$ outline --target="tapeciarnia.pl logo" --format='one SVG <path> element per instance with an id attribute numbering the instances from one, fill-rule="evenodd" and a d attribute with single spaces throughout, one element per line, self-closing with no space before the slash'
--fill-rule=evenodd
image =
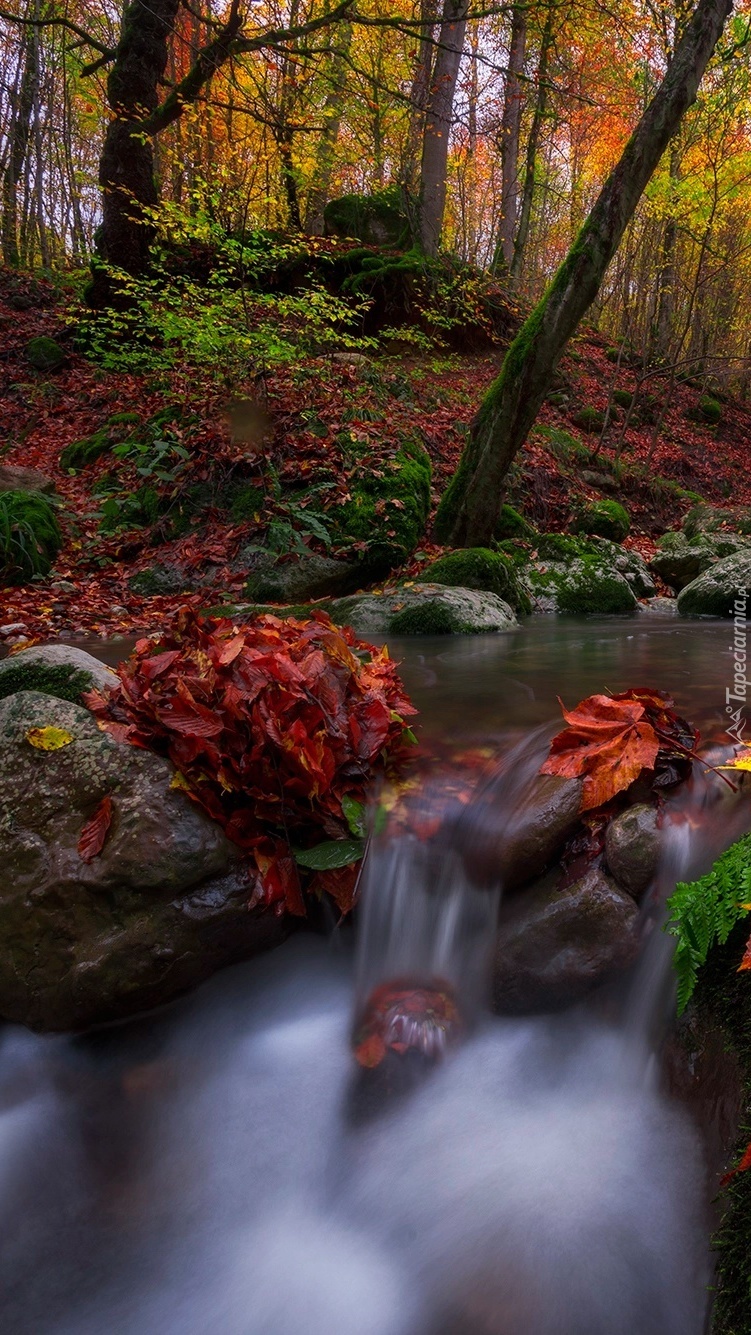
<path id="1" fill-rule="evenodd" d="M 747 702 L 749 681 L 747 674 L 748 665 L 747 644 L 747 612 L 748 593 L 746 589 L 737 589 L 734 603 L 733 620 L 734 631 L 733 642 L 729 647 L 733 660 L 733 688 L 726 687 L 726 713 L 730 716 L 731 724 L 727 730 L 729 736 L 738 744 L 743 744 L 743 733 L 746 726 L 745 707 Z"/>

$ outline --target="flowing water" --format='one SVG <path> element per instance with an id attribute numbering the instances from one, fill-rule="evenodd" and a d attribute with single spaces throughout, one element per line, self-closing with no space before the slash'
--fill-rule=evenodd
<path id="1" fill-rule="evenodd" d="M 659 929 L 659 902 L 678 876 L 700 872 L 751 820 L 714 782 L 697 784 L 668 814 L 660 880 L 645 912 L 648 943 L 630 980 L 574 1010 L 551 1017 L 497 1019 L 484 1011 L 485 964 L 499 888 L 478 885 L 466 874 L 463 853 L 472 842 L 472 810 L 438 843 L 380 837 L 368 861 L 355 955 L 347 933 L 296 939 L 264 959 L 226 971 L 188 999 L 130 1024 L 78 1038 L 41 1038 L 7 1026 L 0 1037 L 0 1329 L 13 1335 L 702 1335 L 709 1273 L 705 1170 L 699 1138 L 686 1113 L 661 1092 L 656 1055 L 670 1006 L 670 942 Z M 517 636 L 405 644 L 405 677 L 433 736 L 467 742 L 491 739 L 514 756 L 506 768 L 509 810 L 541 741 L 523 737 L 556 717 L 556 693 L 569 705 L 594 690 L 645 684 L 674 691 L 682 712 L 719 736 L 724 721 L 728 626 L 639 618 L 621 622 L 533 623 Z M 432 982 L 456 995 L 463 1025 L 438 1065 L 435 1030 L 425 1038 L 429 1057 L 406 1088 L 394 1089 L 354 1066 L 351 1029 L 373 989 L 395 978 Z"/>

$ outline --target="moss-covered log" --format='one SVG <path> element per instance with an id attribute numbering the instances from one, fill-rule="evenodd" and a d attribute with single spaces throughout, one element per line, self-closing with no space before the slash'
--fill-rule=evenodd
<path id="1" fill-rule="evenodd" d="M 689 106 L 693 103 L 703 74 L 732 8 L 732 0 L 700 0 L 657 92 L 644 113 L 618 163 L 607 180 L 576 241 L 545 294 L 510 347 L 499 376 L 480 407 L 458 469 L 443 498 L 436 521 L 439 539 L 458 545 L 486 545 L 491 539 L 502 501 L 502 485 L 510 464 L 525 440 L 549 389 L 558 359 L 596 295 L 642 193 Z"/>

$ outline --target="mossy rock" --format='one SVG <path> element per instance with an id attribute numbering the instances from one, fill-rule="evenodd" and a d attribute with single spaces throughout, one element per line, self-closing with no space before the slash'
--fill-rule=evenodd
<path id="1" fill-rule="evenodd" d="M 350 482 L 351 500 L 330 508 L 326 513 L 326 522 L 335 541 L 341 545 L 365 543 L 367 549 L 362 558 L 365 569 L 384 573 L 405 561 L 417 546 L 424 534 L 430 509 L 430 488 L 431 468 L 430 459 L 422 444 L 408 439 L 398 449 L 391 460 L 379 465 L 377 470 L 362 470 Z"/>
<path id="2" fill-rule="evenodd" d="M 266 501 L 266 496 L 262 488 L 256 485 L 245 482 L 238 482 L 231 485 L 227 490 L 223 499 L 223 503 L 229 511 L 232 520 L 237 523 L 254 520 L 256 516 L 262 511 Z"/>
<path id="3" fill-rule="evenodd" d="M 716 533 L 723 530 L 741 534 L 751 534 L 751 510 L 742 507 L 728 508 L 716 507 L 705 503 L 693 507 L 683 519 L 682 528 L 687 538 L 691 540 L 698 534 Z"/>
<path id="4" fill-rule="evenodd" d="M 0 661 L 0 700 L 22 691 L 34 691 L 78 704 L 82 694 L 94 688 L 103 689 L 116 683 L 117 677 L 113 671 L 84 651 L 72 645 L 53 643 L 29 648 Z"/>
<path id="5" fill-rule="evenodd" d="M 174 566 L 163 564 L 156 564 L 135 573 L 128 581 L 129 588 L 136 594 L 147 597 L 180 593 L 189 591 L 191 587 L 190 582 L 181 570 Z"/>
<path id="6" fill-rule="evenodd" d="M 530 589 L 535 610 L 573 615 L 622 614 L 633 611 L 638 597 L 626 570 L 620 571 L 614 563 L 621 551 L 609 543 L 558 534 L 547 534 L 540 538 L 538 545 L 538 558 L 526 572 L 526 580 Z"/>
<path id="7" fill-rule="evenodd" d="M 369 195 L 351 194 L 329 201 L 324 210 L 324 228 L 327 235 L 332 236 L 356 238 L 365 245 L 402 247 L 408 243 L 410 230 L 399 186 L 393 186 Z"/>
<path id="8" fill-rule="evenodd" d="M 658 550 L 650 563 L 650 569 L 660 578 L 678 592 L 685 588 L 719 561 L 737 553 L 751 550 L 751 539 L 739 534 L 721 532 L 717 533 L 698 533 L 690 541 L 683 532 L 674 532 L 663 535 L 658 544 Z"/>
<path id="9" fill-rule="evenodd" d="M 311 552 L 304 556 L 295 554 L 282 560 L 274 553 L 252 554 L 252 569 L 244 590 L 246 596 L 255 602 L 291 605 L 298 605 L 330 596 L 340 596 L 362 586 L 365 581 L 363 569 L 357 563 L 328 557 Z"/>
<path id="10" fill-rule="evenodd" d="M 53 373 L 62 369 L 67 359 L 65 351 L 54 339 L 43 335 L 32 339 L 27 343 L 25 351 L 27 359 L 33 369 L 43 373 Z"/>
<path id="11" fill-rule="evenodd" d="M 569 395 L 563 391 L 555 390 L 547 395 L 546 401 L 554 407 L 564 407 L 569 401 Z"/>
<path id="12" fill-rule="evenodd" d="M 537 535 L 535 528 L 527 521 L 519 511 L 509 504 L 502 504 L 500 515 L 494 533 L 494 538 L 499 542 L 508 539 L 519 539 L 533 541 Z"/>
<path id="13" fill-rule="evenodd" d="M 627 510 L 618 502 L 613 500 L 602 500 L 588 504 L 580 509 L 575 518 L 574 526 L 577 532 L 609 539 L 616 542 L 622 541 L 630 532 L 630 521 Z"/>
<path id="14" fill-rule="evenodd" d="M 518 626 L 511 607 L 495 594 L 472 589 L 449 587 L 433 583 L 416 583 L 409 588 L 400 588 L 383 593 L 360 594 L 328 604 L 327 611 L 338 624 L 350 624 L 357 634 L 364 638 L 386 639 L 390 636 L 475 634 L 504 632 Z"/>
<path id="15" fill-rule="evenodd" d="M 455 587 L 483 590 L 495 593 L 504 600 L 517 612 L 530 613 L 531 605 L 528 595 L 518 580 L 514 564 L 503 554 L 484 548 L 468 548 L 447 553 L 422 571 L 422 578 L 430 582 Z"/>
<path id="16" fill-rule="evenodd" d="M 49 499 L 41 493 L 16 490 L 0 492 L 0 584 L 22 584 L 32 577 L 48 575 L 62 544 L 62 536 L 56 512 Z"/>
<path id="17" fill-rule="evenodd" d="M 745 614 L 747 604 L 743 591 L 751 589 L 751 548 L 718 561 L 684 588 L 678 595 L 678 611 L 683 616 L 696 616 L 732 617 L 741 612 Z"/>
<path id="18" fill-rule="evenodd" d="M 60 466 L 65 471 L 78 473 L 104 455 L 110 452 L 114 446 L 134 437 L 136 427 L 142 425 L 139 414 L 132 412 L 123 412 L 112 415 L 104 425 L 89 436 L 71 443 L 62 450 L 59 460 Z"/>
<path id="19" fill-rule="evenodd" d="M 687 415 L 691 420 L 710 425 L 717 425 L 722 417 L 722 404 L 712 396 L 706 395 L 700 399 L 698 404 L 688 410 Z"/>
<path id="20" fill-rule="evenodd" d="M 573 424 L 582 430 L 589 434 L 598 434 L 603 430 L 605 423 L 605 417 L 603 413 L 591 406 L 585 406 L 574 414 L 571 419 Z"/>
<path id="21" fill-rule="evenodd" d="M 632 405 L 634 397 L 632 393 L 626 390 L 620 389 L 615 389 L 612 394 L 612 399 L 617 405 L 627 411 Z"/>
<path id="22" fill-rule="evenodd" d="M 496 549 L 508 559 L 514 566 L 517 573 L 528 565 L 531 558 L 531 553 L 534 545 L 519 539 L 504 539 L 496 544 Z"/>

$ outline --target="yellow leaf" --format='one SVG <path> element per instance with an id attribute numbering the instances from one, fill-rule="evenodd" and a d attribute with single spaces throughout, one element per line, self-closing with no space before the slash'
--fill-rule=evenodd
<path id="1" fill-rule="evenodd" d="M 48 752 L 56 751 L 71 743 L 75 738 L 66 730 L 50 726 L 38 728 L 30 728 L 25 735 L 26 740 L 36 749 Z"/>
<path id="2" fill-rule="evenodd" d="M 731 761 L 726 764 L 717 766 L 718 769 L 727 770 L 751 771 L 751 750 L 737 756 Z"/>
<path id="3" fill-rule="evenodd" d="M 184 775 L 177 770 L 170 781 L 170 789 L 190 792 L 191 790 L 190 785 Z"/>

